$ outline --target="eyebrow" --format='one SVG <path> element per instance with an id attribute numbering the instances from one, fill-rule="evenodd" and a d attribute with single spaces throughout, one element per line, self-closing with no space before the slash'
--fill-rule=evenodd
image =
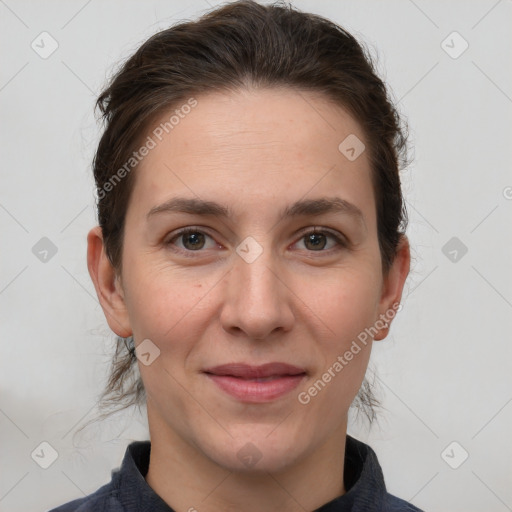
<path id="1" fill-rule="evenodd" d="M 280 218 L 287 218 L 301 216 L 317 216 L 329 213 L 339 213 L 346 214 L 364 222 L 364 217 L 361 210 L 356 206 L 348 201 L 338 197 L 330 198 L 325 197 L 316 199 L 300 200 L 284 208 L 280 214 Z M 175 212 L 206 216 L 213 216 L 221 218 L 228 218 L 232 216 L 231 210 L 227 207 L 216 202 L 193 198 L 176 197 L 152 208 L 147 214 L 146 218 L 148 219 L 157 214 L 164 213 L 171 213 Z"/>

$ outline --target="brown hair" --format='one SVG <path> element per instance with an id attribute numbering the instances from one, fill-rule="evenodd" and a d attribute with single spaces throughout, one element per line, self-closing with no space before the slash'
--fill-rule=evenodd
<path id="1" fill-rule="evenodd" d="M 121 67 L 97 100 L 105 126 L 93 163 L 98 199 L 98 222 L 102 229 L 106 253 L 117 273 L 121 273 L 124 220 L 134 183 L 135 173 L 125 166 L 146 136 L 155 119 L 179 104 L 203 93 L 265 87 L 289 87 L 301 91 L 317 92 L 348 110 L 364 129 L 372 171 L 372 177 L 376 200 L 378 235 L 383 272 L 387 272 L 394 259 L 397 247 L 407 225 L 407 215 L 401 189 L 399 171 L 406 162 L 406 130 L 382 80 L 378 77 L 370 54 L 353 36 L 336 24 L 320 16 L 299 11 L 290 5 L 279 2 L 263 5 L 251 0 L 240 0 L 219 7 L 192 22 L 183 22 L 150 37 Z M 144 388 L 137 370 L 133 339 L 118 339 L 108 384 L 101 398 L 101 403 L 119 409 L 144 402 Z M 371 423 L 375 417 L 374 405 L 378 405 L 366 377 L 354 404 L 364 411 Z"/>

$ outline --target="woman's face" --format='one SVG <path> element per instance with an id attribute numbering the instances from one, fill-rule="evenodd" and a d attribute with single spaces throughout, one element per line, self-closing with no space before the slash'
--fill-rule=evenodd
<path id="1" fill-rule="evenodd" d="M 363 381 L 371 349 L 371 328 L 393 318 L 408 269 L 408 248 L 402 250 L 387 278 L 382 275 L 377 232 L 375 200 L 363 130 L 346 111 L 309 92 L 298 93 L 286 88 L 198 96 L 196 107 L 182 109 L 167 132 L 157 127 L 175 112 L 165 113 L 148 134 L 155 143 L 136 169 L 136 178 L 126 217 L 121 281 L 114 286 L 119 299 L 115 306 L 102 301 L 111 328 L 121 336 L 133 334 L 138 350 L 140 372 L 145 386 L 152 439 L 182 442 L 228 470 L 260 469 L 274 472 L 298 462 L 335 439 L 344 444 L 348 409 Z M 385 336 L 386 329 L 378 330 L 377 340 Z M 183 227 L 192 229 L 189 234 L 178 234 Z"/>

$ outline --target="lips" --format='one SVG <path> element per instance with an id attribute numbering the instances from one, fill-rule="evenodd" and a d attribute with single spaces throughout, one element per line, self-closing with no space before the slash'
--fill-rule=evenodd
<path id="1" fill-rule="evenodd" d="M 218 366 L 205 370 L 205 373 L 221 376 L 230 376 L 245 379 L 268 379 L 273 377 L 294 376 L 304 374 L 306 373 L 304 369 L 284 363 L 276 362 L 274 363 L 269 363 L 259 366 L 253 366 L 242 363 L 229 364 Z"/>
<path id="2" fill-rule="evenodd" d="M 242 363 L 233 363 L 209 368 L 203 371 L 209 379 L 214 382 L 219 389 L 240 401 L 247 403 L 260 403 L 274 400 L 285 395 L 298 386 L 306 375 L 306 371 L 302 368 L 281 362 L 275 362 L 258 366 L 254 366 Z"/>

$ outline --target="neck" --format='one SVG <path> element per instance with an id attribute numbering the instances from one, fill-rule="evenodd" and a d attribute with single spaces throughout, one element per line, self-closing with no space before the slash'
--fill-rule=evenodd
<path id="1" fill-rule="evenodd" d="M 344 424 L 328 438 L 324 444 L 314 449 L 311 454 L 283 470 L 276 472 L 243 473 L 231 471 L 217 464 L 179 436 L 166 425 L 156 425 L 150 419 L 151 455 L 146 481 L 155 492 L 176 512 L 216 512 L 220 510 L 227 512 L 259 512 L 263 511 L 302 512 L 319 508 L 326 503 L 345 493 L 343 478 L 346 432 L 346 424 Z"/>

